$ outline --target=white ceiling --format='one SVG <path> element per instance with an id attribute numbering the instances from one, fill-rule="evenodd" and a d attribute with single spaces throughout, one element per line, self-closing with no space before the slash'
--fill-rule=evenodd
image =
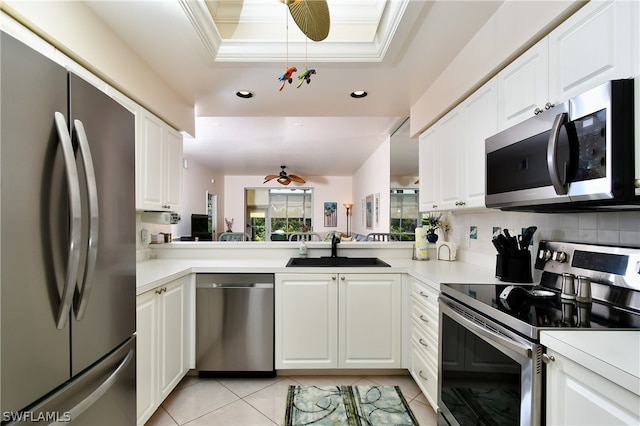
<path id="1" fill-rule="evenodd" d="M 290 172 L 304 176 L 348 176 L 353 174 L 380 144 L 403 123 L 415 103 L 460 50 L 500 5 L 500 1 L 416 0 L 328 0 L 331 17 L 331 28 L 328 38 L 321 42 L 308 42 L 287 14 L 286 6 L 277 0 L 221 0 L 205 3 L 201 0 L 87 1 L 88 6 L 134 50 L 175 90 L 186 100 L 196 106 L 196 135 L 184 139 L 185 156 L 208 165 L 215 171 L 229 175 L 251 175 L 276 174 L 281 164 L 288 166 Z M 318 70 L 309 83 L 297 88 L 297 79 L 280 91 L 278 77 L 287 65 Z M 240 88 L 255 92 L 253 99 L 241 99 L 234 95 Z M 365 99 L 354 99 L 348 95 L 359 88 L 370 93 Z M 404 161 L 395 161 L 391 174 L 414 173 L 397 169 Z M 415 160 L 415 154 L 404 155 Z"/>

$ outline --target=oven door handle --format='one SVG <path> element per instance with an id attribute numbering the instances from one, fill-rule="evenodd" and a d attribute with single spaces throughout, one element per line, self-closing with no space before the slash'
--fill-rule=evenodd
<path id="1" fill-rule="evenodd" d="M 491 331 L 461 315 L 453 310 L 445 303 L 441 303 L 440 307 L 453 319 L 459 322 L 463 322 L 467 326 L 466 328 L 490 344 L 494 343 L 497 341 L 502 345 L 515 352 L 528 358 L 532 358 L 532 348 L 523 345 L 499 334 Z"/>

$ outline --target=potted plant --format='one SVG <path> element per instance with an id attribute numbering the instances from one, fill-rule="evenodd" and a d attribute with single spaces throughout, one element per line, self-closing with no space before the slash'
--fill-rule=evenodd
<path id="1" fill-rule="evenodd" d="M 442 213 L 430 213 L 425 217 L 423 217 L 422 221 L 422 225 L 427 231 L 427 241 L 431 243 L 435 243 L 438 239 L 438 235 L 434 232 L 438 229 L 442 228 L 448 230 L 449 226 L 447 222 L 442 219 Z"/>

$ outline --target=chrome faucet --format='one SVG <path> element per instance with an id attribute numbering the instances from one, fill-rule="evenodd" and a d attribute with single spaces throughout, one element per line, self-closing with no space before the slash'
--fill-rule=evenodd
<path id="1" fill-rule="evenodd" d="M 333 258 L 337 257 L 337 244 L 339 244 L 341 240 L 338 236 L 334 234 L 332 238 L 331 245 L 331 257 Z"/>

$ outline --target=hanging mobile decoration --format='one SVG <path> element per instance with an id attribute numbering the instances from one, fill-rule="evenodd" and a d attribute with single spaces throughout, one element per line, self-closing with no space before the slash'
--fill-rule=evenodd
<path id="1" fill-rule="evenodd" d="M 288 35 L 289 31 L 288 22 L 288 15 L 285 11 L 286 23 L 286 68 L 283 74 L 279 76 L 278 80 L 282 82 L 281 87 L 280 85 L 279 91 L 282 91 L 287 81 L 290 85 L 293 81 L 293 73 L 298 71 L 295 66 L 289 67 L 288 58 Z"/>
<path id="2" fill-rule="evenodd" d="M 290 85 L 291 84 L 293 80 L 292 76 L 294 72 L 298 72 L 296 67 L 288 67 L 285 71 L 277 80 L 282 81 L 282 85 L 280 86 L 279 91 L 282 91 L 287 81 Z"/>
<path id="3" fill-rule="evenodd" d="M 308 69 L 307 58 L 308 58 L 307 51 L 307 43 L 308 39 L 306 38 L 305 38 L 305 71 L 298 76 L 299 82 L 299 83 L 296 88 L 300 88 L 305 80 L 307 84 L 309 84 L 311 80 L 311 75 L 315 75 L 316 74 L 316 70 L 312 68 L 313 69 Z"/>

